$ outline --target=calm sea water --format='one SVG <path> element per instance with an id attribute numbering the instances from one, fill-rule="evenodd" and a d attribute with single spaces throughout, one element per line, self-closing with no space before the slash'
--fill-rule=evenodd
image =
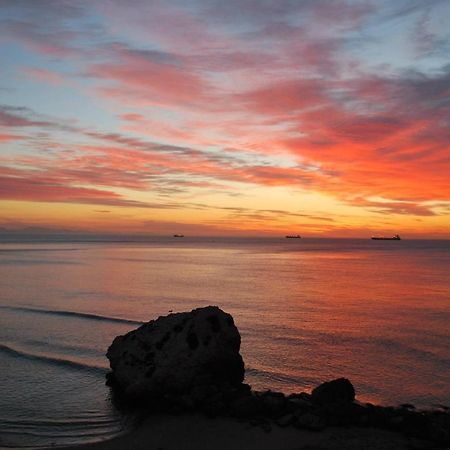
<path id="1" fill-rule="evenodd" d="M 352 381 L 361 400 L 395 404 L 409 402 L 422 407 L 450 403 L 450 241 L 414 241 L 243 239 L 157 239 L 143 243 L 0 243 L 0 446 L 62 445 L 97 440 L 118 433 L 128 425 L 111 404 L 104 378 L 108 365 L 104 353 L 114 337 L 160 315 L 213 304 L 232 314 L 242 336 L 242 352 L 246 365 L 247 381 L 256 389 L 275 389 L 288 393 L 306 390 L 328 379 L 344 376 Z"/>

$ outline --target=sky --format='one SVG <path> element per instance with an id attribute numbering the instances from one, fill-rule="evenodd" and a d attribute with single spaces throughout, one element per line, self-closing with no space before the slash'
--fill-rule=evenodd
<path id="1" fill-rule="evenodd" d="M 281 236 L 296 233 L 306 236 L 366 237 L 375 234 L 450 239 L 450 2 L 446 0 L 163 0 L 0 0 L 0 227 L 9 230 L 35 228 L 103 233 Z"/>

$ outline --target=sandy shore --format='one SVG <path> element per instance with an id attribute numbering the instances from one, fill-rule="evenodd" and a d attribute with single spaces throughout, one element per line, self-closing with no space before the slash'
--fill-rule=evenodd
<path id="1" fill-rule="evenodd" d="M 297 429 L 293 427 L 282 428 L 273 424 L 270 431 L 265 431 L 259 426 L 255 426 L 229 418 L 210 419 L 199 415 L 185 415 L 181 416 L 161 415 L 156 415 L 145 419 L 139 427 L 128 434 L 106 441 L 74 447 L 66 447 L 67 450 L 202 450 L 327 450 L 400 450 L 409 448 L 407 439 L 401 435 L 387 431 L 368 428 L 328 428 L 320 432 L 314 432 Z"/>

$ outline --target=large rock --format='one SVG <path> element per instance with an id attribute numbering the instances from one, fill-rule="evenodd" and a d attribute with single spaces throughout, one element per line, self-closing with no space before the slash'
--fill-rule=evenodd
<path id="1" fill-rule="evenodd" d="M 209 386 L 230 387 L 240 385 L 244 378 L 244 363 L 239 353 L 241 338 L 231 315 L 214 306 L 196 309 L 190 312 L 171 314 L 149 322 L 123 336 L 116 337 L 107 352 L 114 384 L 125 397 L 136 399 L 177 396 L 182 397 L 198 391 L 199 387 Z"/>
<path id="2" fill-rule="evenodd" d="M 323 383 L 314 389 L 313 390 L 311 395 L 314 402 L 319 404 L 342 403 L 354 402 L 355 397 L 355 391 L 351 382 L 345 378 L 340 378 L 327 382 Z"/>

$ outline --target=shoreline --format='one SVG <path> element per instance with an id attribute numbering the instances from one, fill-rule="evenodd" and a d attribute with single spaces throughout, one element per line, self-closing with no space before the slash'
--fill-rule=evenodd
<path id="1" fill-rule="evenodd" d="M 349 421 L 345 419 L 349 412 L 344 404 L 322 405 L 322 407 L 331 407 L 343 419 L 318 426 L 314 421 L 300 422 L 308 414 L 295 417 L 295 413 L 286 415 L 269 415 L 260 409 L 259 413 L 237 415 L 211 415 L 200 410 L 181 410 L 176 408 L 165 411 L 146 408 L 141 405 L 137 410 L 123 411 L 124 416 L 134 415 L 133 425 L 103 439 L 90 442 L 67 444 L 59 444 L 57 440 L 48 445 L 38 446 L 3 446 L 0 436 L 0 450 L 24 449 L 31 450 L 197 450 L 411 450 L 448 450 L 450 427 L 450 408 L 443 406 L 437 409 L 420 410 L 409 404 L 397 406 L 386 406 L 362 403 L 356 399 L 346 407 L 375 411 L 376 421 L 364 420 L 364 414 L 359 417 L 360 421 Z M 250 391 L 252 395 L 268 400 L 274 396 L 284 395 L 271 391 Z M 306 400 L 312 394 L 300 393 L 290 398 Z M 427 433 L 423 427 L 423 419 L 427 422 Z M 415 429 L 409 426 L 405 427 L 410 420 Z M 435 427 L 434 433 L 429 431 Z"/>
<path id="2" fill-rule="evenodd" d="M 133 430 L 117 437 L 93 443 L 61 447 L 54 445 L 43 450 L 59 448 L 66 450 L 211 450 L 355 450 L 363 449 L 372 450 L 400 450 L 414 448 L 430 448 L 421 446 L 426 441 L 414 440 L 396 432 L 376 428 L 344 427 L 332 427 L 319 431 L 300 429 L 293 426 L 282 427 L 270 421 L 264 421 L 259 424 L 228 417 L 209 418 L 200 414 L 173 415 L 169 414 L 155 414 L 147 417 Z"/>
<path id="3" fill-rule="evenodd" d="M 106 374 L 106 383 L 110 388 L 112 402 L 119 411 L 137 414 L 134 428 L 121 429 L 118 433 L 93 436 L 87 432 L 85 436 L 97 442 L 70 444 L 48 435 L 45 445 L 27 448 L 79 450 L 152 449 L 158 450 L 183 449 L 309 450 L 404 449 L 411 448 L 446 449 L 450 444 L 450 408 L 443 406 L 439 409 L 420 410 L 411 404 L 404 403 L 397 406 L 383 406 L 358 401 L 353 384 L 346 378 L 337 378 L 318 385 L 310 393 L 302 392 L 287 395 L 276 391 L 257 391 L 245 382 L 245 364 L 239 352 L 241 337 L 232 316 L 216 306 L 206 306 L 188 312 L 174 313 L 146 322 L 136 329 L 115 337 L 106 354 L 112 370 Z"/>
<path id="4" fill-rule="evenodd" d="M 114 436 L 92 442 L 66 445 L 58 445 L 56 439 L 51 445 L 19 447 L 2 446 L 0 440 L 0 450 L 22 449 L 33 450 L 50 450 L 54 449 L 69 450 L 364 450 L 393 450 L 424 449 L 447 450 L 447 442 L 415 434 L 404 433 L 397 422 L 388 428 L 371 424 L 359 425 L 353 423 L 349 424 L 331 425 L 319 428 L 300 426 L 262 415 L 249 417 L 220 416 L 212 417 L 199 411 L 181 412 L 154 412 L 141 410 L 140 416 L 135 418 L 135 425 Z M 392 407 L 371 404 L 371 407 L 387 411 L 400 409 Z M 444 413 L 439 410 L 422 411 L 423 414 Z M 358 402 L 354 402 L 359 406 L 364 406 Z"/>
<path id="5" fill-rule="evenodd" d="M 389 424 L 383 421 L 384 425 L 365 422 L 345 422 L 318 427 L 311 424 L 301 424 L 284 420 L 286 416 L 271 417 L 264 414 L 238 417 L 226 415 L 211 416 L 199 410 L 163 412 L 140 408 L 140 412 L 135 411 L 134 424 L 115 435 L 91 442 L 72 444 L 58 444 L 57 440 L 46 446 L 28 446 L 24 447 L 4 446 L 0 439 L 0 450 L 22 449 L 33 450 L 166 450 L 403 450 L 412 449 L 447 450 L 450 419 L 449 408 L 432 410 L 417 410 L 410 404 L 395 407 L 360 403 L 356 400 L 352 404 L 359 408 L 372 408 L 389 415 L 391 420 Z M 446 416 L 437 433 L 425 435 L 417 430 L 411 433 L 403 429 L 402 421 L 395 420 L 401 416 L 391 415 L 395 411 L 429 418 L 433 415 Z"/>

